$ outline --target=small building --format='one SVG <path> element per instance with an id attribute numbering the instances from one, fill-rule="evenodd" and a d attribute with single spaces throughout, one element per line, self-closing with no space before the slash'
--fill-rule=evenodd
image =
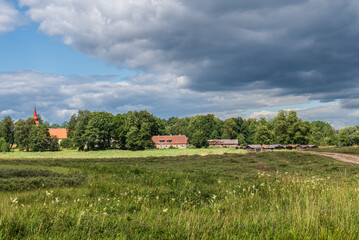
<path id="1" fill-rule="evenodd" d="M 283 149 L 288 150 L 292 150 L 296 148 L 291 145 L 282 145 Z"/>
<path id="2" fill-rule="evenodd" d="M 214 139 L 212 140 L 208 140 L 209 146 L 210 147 L 221 147 L 219 148 L 228 147 L 226 148 L 234 147 L 234 148 L 238 147 L 238 140 L 236 139 Z"/>
<path id="3" fill-rule="evenodd" d="M 298 146 L 300 150 L 311 148 L 318 148 L 318 146 L 313 144 L 309 144 L 311 145 L 300 145 Z"/>
<path id="4" fill-rule="evenodd" d="M 156 148 L 160 149 L 169 148 L 171 147 L 183 149 L 188 147 L 189 146 L 189 142 L 188 138 L 184 135 L 172 135 L 172 134 L 168 136 L 160 136 L 160 135 L 152 137 L 152 141 L 153 141 Z"/>
<path id="5" fill-rule="evenodd" d="M 283 145 L 277 144 L 273 144 L 271 145 L 267 146 L 266 145 L 265 150 L 281 150 L 285 149 Z"/>
<path id="6" fill-rule="evenodd" d="M 297 149 L 299 145 L 297 144 L 291 144 L 290 147 L 291 145 L 292 149 Z"/>
<path id="7" fill-rule="evenodd" d="M 50 137 L 53 138 L 59 139 L 58 140 L 59 143 L 64 139 L 68 138 L 67 133 L 68 133 L 67 129 L 63 128 L 57 128 L 59 129 L 51 128 L 49 129 Z"/>
<path id="8" fill-rule="evenodd" d="M 249 152 L 262 152 L 264 148 L 260 145 L 246 145 L 241 148 Z"/>

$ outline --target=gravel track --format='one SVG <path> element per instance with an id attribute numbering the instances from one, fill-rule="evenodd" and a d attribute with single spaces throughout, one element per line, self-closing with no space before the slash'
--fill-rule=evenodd
<path id="1" fill-rule="evenodd" d="M 356 164 L 359 164 L 359 156 L 345 154 L 337 153 L 322 152 L 306 151 L 299 151 L 302 153 L 307 153 L 312 154 L 329 157 L 339 161 Z"/>

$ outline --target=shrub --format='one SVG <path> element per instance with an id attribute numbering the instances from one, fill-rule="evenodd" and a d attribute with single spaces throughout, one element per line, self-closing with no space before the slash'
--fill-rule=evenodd
<path id="1" fill-rule="evenodd" d="M 62 148 L 66 148 L 69 149 L 74 148 L 74 144 L 72 140 L 68 138 L 69 139 L 63 139 L 60 144 L 60 145 Z"/>
<path id="2" fill-rule="evenodd" d="M 47 170 L 23 169 L 0 169 L 0 191 L 11 191 L 24 190 L 44 188 L 55 187 L 70 187 L 79 185 L 84 182 L 85 178 L 84 176 L 77 174 L 67 175 L 54 172 Z"/>
<path id="3" fill-rule="evenodd" d="M 1 146 L 1 152 L 10 152 L 10 145 L 8 143 L 4 142 Z"/>
<path id="4" fill-rule="evenodd" d="M 54 138 L 53 137 L 50 141 L 49 150 L 52 151 L 58 151 L 60 150 L 60 146 L 58 142 L 58 139 Z"/>
<path id="5" fill-rule="evenodd" d="M 4 138 L 0 138 L 0 151 L 3 152 L 9 152 L 10 150 L 10 145 L 6 142 Z"/>

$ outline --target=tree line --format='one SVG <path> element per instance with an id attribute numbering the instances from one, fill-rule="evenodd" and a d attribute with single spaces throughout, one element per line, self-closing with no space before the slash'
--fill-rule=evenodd
<path id="1" fill-rule="evenodd" d="M 208 147 L 207 139 L 238 139 L 240 145 L 253 144 L 307 144 L 328 145 L 349 146 L 359 144 L 359 126 L 347 127 L 337 131 L 328 123 L 321 121 L 308 122 L 300 119 L 295 111 L 279 111 L 277 116 L 269 121 L 264 118 L 257 119 L 253 118 L 247 119 L 240 117 L 222 120 L 211 114 L 180 118 L 174 117 L 167 119 L 161 119 L 145 111 L 130 111 L 126 113 L 114 115 L 107 112 L 91 112 L 87 110 L 81 110 L 71 116 L 70 120 L 60 125 L 45 123 L 39 115 L 40 124 L 36 125 L 33 118 L 21 119 L 15 122 L 8 116 L 3 118 L 0 124 L 0 151 L 9 151 L 15 144 L 22 151 L 53 151 L 61 149 L 56 139 L 51 139 L 48 129 L 62 127 L 68 129 L 68 139 L 62 140 L 61 147 L 82 150 L 101 150 L 113 148 L 132 150 L 142 150 L 154 146 L 151 137 L 158 134 L 163 135 L 186 135 L 193 147 Z"/>

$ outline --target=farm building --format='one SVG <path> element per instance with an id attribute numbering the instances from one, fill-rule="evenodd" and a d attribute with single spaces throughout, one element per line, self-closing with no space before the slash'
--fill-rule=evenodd
<path id="1" fill-rule="evenodd" d="M 260 145 L 246 145 L 241 149 L 247 150 L 249 152 L 259 152 L 263 151 L 264 148 Z"/>
<path id="2" fill-rule="evenodd" d="M 209 146 L 210 147 L 222 147 L 220 148 L 227 147 L 237 147 L 238 145 L 238 140 L 236 139 L 214 139 L 212 140 L 208 140 Z"/>
<path id="3" fill-rule="evenodd" d="M 59 143 L 64 139 L 67 139 L 68 138 L 67 133 L 67 129 L 61 128 L 58 129 L 52 128 L 49 129 L 50 136 L 51 138 L 55 138 L 57 139 Z"/>
<path id="4" fill-rule="evenodd" d="M 314 148 L 318 148 L 318 146 L 316 145 L 301 145 L 297 146 L 300 147 L 298 148 L 302 150 L 303 149 Z"/>
<path id="5" fill-rule="evenodd" d="M 153 142 L 154 142 L 156 148 L 161 149 L 172 147 L 177 148 L 187 148 L 189 145 L 189 141 L 187 137 L 183 135 L 172 135 L 172 134 L 168 136 L 160 136 L 160 135 L 151 137 Z"/>
<path id="6" fill-rule="evenodd" d="M 292 150 L 296 148 L 292 146 L 294 145 L 282 145 L 282 147 L 286 150 Z"/>
<path id="7" fill-rule="evenodd" d="M 264 148 L 266 150 L 281 150 L 285 149 L 283 145 L 275 144 L 271 145 L 269 145 Z"/>

